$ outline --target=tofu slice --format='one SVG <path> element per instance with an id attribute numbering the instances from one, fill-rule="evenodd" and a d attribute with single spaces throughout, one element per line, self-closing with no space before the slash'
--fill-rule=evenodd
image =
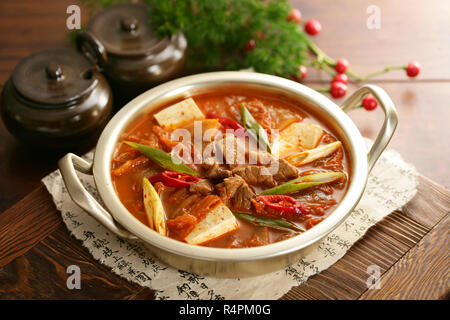
<path id="1" fill-rule="evenodd" d="M 159 125 L 166 128 L 170 127 L 175 128 L 189 121 L 206 119 L 205 117 L 192 98 L 188 98 L 164 109 L 155 114 L 154 116 Z"/>
<path id="2" fill-rule="evenodd" d="M 193 230 L 186 236 L 185 240 L 187 243 L 197 245 L 205 242 L 219 237 L 224 234 L 239 228 L 236 218 L 225 204 L 222 203 L 218 205 L 204 217 L 201 221 L 197 223 Z"/>
<path id="3" fill-rule="evenodd" d="M 304 148 L 308 149 L 312 149 L 316 147 L 319 143 L 324 133 L 323 129 L 318 125 L 310 123 L 296 122 L 280 132 L 280 138 L 285 141 L 293 145 L 301 150 Z"/>

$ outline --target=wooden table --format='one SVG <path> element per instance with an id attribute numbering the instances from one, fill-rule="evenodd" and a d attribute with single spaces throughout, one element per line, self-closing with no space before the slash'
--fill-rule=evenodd
<path id="1" fill-rule="evenodd" d="M 403 3 L 386 0 L 380 1 L 324 0 L 304 1 L 292 1 L 302 11 L 304 18 L 315 17 L 321 21 L 324 30 L 316 39 L 318 45 L 333 57 L 346 57 L 351 63 L 353 71 L 364 74 L 390 64 L 404 64 L 413 59 L 421 62 L 424 70 L 419 77 L 411 81 L 401 71 L 381 76 L 371 81 L 383 87 L 391 96 L 398 108 L 400 124 L 390 145 L 401 153 L 406 160 L 413 163 L 423 175 L 446 187 L 450 187 L 450 150 L 449 146 L 450 126 L 446 123 L 450 118 L 450 33 L 450 3 L 434 0 L 409 0 L 407 7 Z M 96 298 L 144 299 L 153 297 L 153 292 L 123 280 L 95 261 L 84 247 L 69 234 L 40 179 L 56 168 L 56 161 L 62 154 L 45 155 L 28 149 L 14 140 L 0 123 L 0 213 L 0 246 L 0 298 L 10 299 L 19 298 L 81 299 Z M 449 279 L 448 256 L 450 191 L 422 177 L 419 195 L 402 210 L 394 213 L 373 228 L 336 264 L 285 295 L 285 299 L 309 299 L 448 298 Z M 0 84 L 4 84 L 19 60 L 36 51 L 66 42 L 66 8 L 74 1 L 22 0 L 0 2 Z M 363 110 L 351 111 L 351 115 L 365 137 L 375 138 L 383 119 L 380 109 L 368 114 Z M 83 290 L 67 290 L 65 268 L 73 263 L 81 266 Z M 368 290 L 365 283 L 368 276 L 365 269 L 372 264 L 378 264 L 382 270 L 381 290 Z M 374 3 L 381 8 L 381 30 L 369 30 L 366 26 L 366 8 Z M 325 74 L 310 72 L 307 84 L 313 86 L 325 85 L 329 78 Z M 82 20 L 86 21 L 87 17 L 82 10 Z M 351 84 L 351 92 L 359 85 Z"/>

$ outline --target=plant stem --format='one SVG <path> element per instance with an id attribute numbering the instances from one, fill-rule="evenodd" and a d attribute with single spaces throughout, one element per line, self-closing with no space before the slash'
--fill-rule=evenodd
<path id="1" fill-rule="evenodd" d="M 358 81 L 364 81 L 368 79 L 388 72 L 392 70 L 401 70 L 406 68 L 403 66 L 388 66 L 378 71 L 368 74 L 366 76 L 360 77 L 362 78 Z"/>
<path id="2" fill-rule="evenodd" d="M 364 81 L 365 79 L 366 78 L 355 73 L 350 70 L 347 70 L 346 73 L 347 74 L 355 80 L 358 81 Z"/>
<path id="3" fill-rule="evenodd" d="M 311 88 L 318 92 L 322 93 L 326 93 L 330 92 L 330 89 L 328 88 Z"/>
<path id="4" fill-rule="evenodd" d="M 336 75 L 336 72 L 332 69 L 330 68 L 328 64 L 324 63 L 323 62 L 321 66 L 320 66 L 322 70 L 323 70 L 329 74 L 332 78 Z"/>
<path id="5" fill-rule="evenodd" d="M 334 66 L 336 65 L 336 61 L 330 57 L 317 46 L 311 39 L 307 38 L 307 42 L 308 46 L 313 53 L 317 56 L 317 61 L 320 63 L 319 68 L 321 68 L 331 75 L 329 76 L 334 76 L 335 74 L 329 66 Z M 357 81 L 362 81 L 363 77 L 349 70 L 346 73 L 350 76 Z M 327 70 L 322 66 L 326 65 Z"/>
<path id="6" fill-rule="evenodd" d="M 332 58 L 327 55 L 312 41 L 308 38 L 306 38 L 307 40 L 308 46 L 310 49 L 317 57 L 318 62 L 320 63 L 324 62 L 329 65 L 333 65 L 333 67 L 336 63 Z"/>
<path id="7" fill-rule="evenodd" d="M 329 75 L 333 77 L 335 73 L 329 66 L 336 66 L 336 61 L 330 57 L 317 46 L 311 39 L 307 38 L 307 43 L 310 50 L 316 55 L 317 59 L 317 67 L 326 71 Z M 362 76 L 349 70 L 345 73 L 355 80 L 360 82 L 365 81 L 376 76 L 386 73 L 392 70 L 404 70 L 406 66 L 388 66 L 380 70 L 363 76 Z"/>

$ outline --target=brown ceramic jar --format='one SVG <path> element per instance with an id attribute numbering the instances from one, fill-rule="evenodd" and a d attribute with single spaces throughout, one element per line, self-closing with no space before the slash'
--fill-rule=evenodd
<path id="1" fill-rule="evenodd" d="M 0 104 L 2 118 L 8 130 L 19 139 L 32 145 L 41 148 L 72 150 L 84 147 L 95 142 L 99 134 L 111 117 L 112 111 L 112 99 L 111 90 L 105 78 L 87 58 L 72 48 L 61 47 L 40 51 L 22 60 L 15 69 L 11 78 L 5 83 L 1 96 Z"/>
<path id="2" fill-rule="evenodd" d="M 115 96 L 122 99 L 124 95 L 129 99 L 154 86 L 180 75 L 185 63 L 185 55 L 187 44 L 184 35 L 180 33 L 171 37 L 158 38 L 154 33 L 154 28 L 149 22 L 148 6 L 142 3 L 126 3 L 114 5 L 102 10 L 91 19 L 85 32 L 78 32 L 77 37 L 77 44 L 80 50 L 101 67 L 113 89 Z"/>

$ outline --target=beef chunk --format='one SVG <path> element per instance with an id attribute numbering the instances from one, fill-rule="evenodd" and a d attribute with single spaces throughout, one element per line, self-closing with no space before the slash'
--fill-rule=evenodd
<path id="1" fill-rule="evenodd" d="M 298 177 L 298 172 L 297 168 L 289 163 L 285 160 L 276 158 L 272 155 L 268 153 L 264 152 L 249 152 L 249 158 L 253 160 L 250 161 L 256 161 L 258 165 L 261 165 L 267 167 L 273 175 L 273 179 L 278 182 L 282 182 L 293 179 Z"/>
<path id="2" fill-rule="evenodd" d="M 232 208 L 238 211 L 250 211 L 252 205 L 251 203 L 251 199 L 255 197 L 255 193 L 254 192 L 248 185 L 248 184 L 244 182 L 244 183 L 237 191 L 234 196 L 232 200 Z"/>
<path id="3" fill-rule="evenodd" d="M 198 182 L 190 185 L 189 187 L 189 191 L 195 193 L 199 193 L 205 195 L 213 191 L 214 185 L 213 187 L 212 183 L 205 179 L 203 179 Z"/>
<path id="4" fill-rule="evenodd" d="M 223 200 L 227 200 L 225 202 L 233 197 L 236 193 L 238 189 L 242 186 L 245 181 L 240 177 L 230 177 L 232 178 L 223 179 L 225 180 L 221 183 L 216 185 L 215 187 L 220 196 Z"/>
<path id="5" fill-rule="evenodd" d="M 254 192 L 241 176 L 234 176 L 233 177 L 227 178 L 220 184 L 216 185 L 216 189 L 219 195 L 226 205 L 235 210 L 242 211 L 249 211 L 251 208 L 251 199 L 256 196 Z"/>
<path id="6" fill-rule="evenodd" d="M 278 170 L 273 176 L 273 178 L 277 181 L 285 181 L 293 179 L 298 177 L 298 172 L 297 168 L 292 165 L 285 160 L 283 159 L 279 159 L 278 162 Z"/>
<path id="7" fill-rule="evenodd" d="M 283 182 L 297 177 L 298 173 L 297 169 L 286 161 L 282 159 L 278 159 L 269 153 L 260 151 L 249 150 L 245 150 L 245 145 L 241 139 L 230 137 L 231 144 L 230 151 L 223 140 L 214 142 L 219 155 L 221 154 L 227 162 L 221 165 L 218 157 L 211 157 L 205 160 L 201 167 L 202 177 L 212 179 L 224 179 L 236 175 L 240 176 L 248 183 L 252 185 L 261 185 L 271 187 L 275 185 L 275 182 Z M 225 148 L 231 156 L 226 158 L 223 152 Z M 228 162 L 230 157 L 232 163 Z M 243 162 L 247 164 L 242 167 Z"/>
<path id="8" fill-rule="evenodd" d="M 248 184 L 253 185 L 262 185 L 271 187 L 275 185 L 273 177 L 270 172 L 266 167 L 253 165 L 237 168 L 232 171 L 233 174 L 242 177 Z"/>
<path id="9" fill-rule="evenodd" d="M 231 171 L 227 169 L 225 165 L 222 165 L 215 161 L 208 159 L 210 161 L 205 161 L 204 163 L 200 165 L 203 177 L 211 179 L 221 179 L 229 177 L 233 174 L 232 173 Z"/>

